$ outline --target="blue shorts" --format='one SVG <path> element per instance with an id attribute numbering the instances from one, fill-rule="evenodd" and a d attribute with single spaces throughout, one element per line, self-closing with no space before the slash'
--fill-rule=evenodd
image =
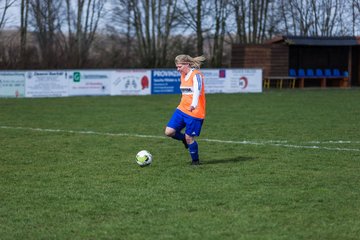
<path id="1" fill-rule="evenodd" d="M 178 109 L 176 109 L 170 120 L 166 126 L 174 129 L 179 132 L 186 127 L 185 131 L 185 135 L 186 134 L 190 136 L 199 136 L 201 131 L 202 126 L 204 119 L 195 118 L 188 115 L 184 113 Z"/>

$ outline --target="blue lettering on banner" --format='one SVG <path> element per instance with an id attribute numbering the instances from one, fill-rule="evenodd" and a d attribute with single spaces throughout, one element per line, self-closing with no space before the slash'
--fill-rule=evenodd
<path id="1" fill-rule="evenodd" d="M 165 70 L 161 69 L 163 70 L 152 70 L 151 73 L 152 77 L 151 78 L 152 83 L 151 84 L 151 94 L 179 94 L 181 93 L 180 88 L 180 73 L 175 70 Z"/>

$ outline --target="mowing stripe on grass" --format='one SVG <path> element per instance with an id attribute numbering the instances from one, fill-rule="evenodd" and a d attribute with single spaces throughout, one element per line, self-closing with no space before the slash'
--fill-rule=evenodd
<path id="1" fill-rule="evenodd" d="M 212 142 L 230 144 L 256 145 L 267 145 L 279 147 L 306 149 L 331 150 L 329 151 L 347 151 L 360 152 L 360 149 L 354 148 L 348 148 L 330 147 L 314 145 L 311 146 L 307 145 L 301 145 L 289 144 L 289 141 L 285 140 L 275 140 L 255 141 L 251 141 L 245 140 L 241 141 L 223 140 L 201 138 L 198 141 Z M 54 129 L 35 128 L 25 127 L 4 126 L 0 126 L 0 128 L 4 129 L 25 130 L 44 132 L 58 132 L 80 134 L 102 135 L 107 136 L 122 136 L 142 138 L 146 138 L 163 139 L 168 138 L 164 136 L 148 135 L 135 134 L 125 133 L 112 133 L 89 131 Z M 334 143 L 343 144 L 359 144 L 360 141 L 349 141 L 339 140 L 337 141 L 323 141 L 325 142 L 317 141 L 310 141 L 302 144 L 336 144 Z"/>

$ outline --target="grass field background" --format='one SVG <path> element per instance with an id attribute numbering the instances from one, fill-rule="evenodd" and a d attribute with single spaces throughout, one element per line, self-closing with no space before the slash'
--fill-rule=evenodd
<path id="1" fill-rule="evenodd" d="M 190 156 L 181 143 L 164 137 L 163 130 L 179 101 L 178 95 L 51 98 L 35 99 L 0 99 L 0 239 L 278 239 L 358 239 L 360 235 L 360 89 L 333 89 L 329 90 L 295 90 L 269 91 L 259 94 L 217 94 L 207 95 L 207 117 L 198 141 L 202 166 L 190 166 Z M 149 150 L 154 156 L 153 165 L 141 169 L 135 162 L 135 154 L 142 149 Z"/>

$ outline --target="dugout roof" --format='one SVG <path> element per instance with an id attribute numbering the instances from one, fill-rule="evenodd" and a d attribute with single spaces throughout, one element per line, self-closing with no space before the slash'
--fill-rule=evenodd
<path id="1" fill-rule="evenodd" d="M 346 72 L 349 76 L 351 86 L 360 86 L 360 36 L 334 36 L 330 37 L 296 36 L 281 35 L 270 39 L 262 44 L 232 44 L 232 53 L 231 66 L 243 68 L 263 68 L 263 77 L 274 76 L 288 76 L 290 69 L 323 69 L 338 69 L 342 72 Z"/>
<path id="2" fill-rule="evenodd" d="M 316 37 L 294 36 L 278 36 L 266 42 L 268 44 L 273 44 L 284 43 L 289 45 L 310 46 L 359 46 L 360 44 L 360 37 L 354 36 L 329 37 Z"/>

